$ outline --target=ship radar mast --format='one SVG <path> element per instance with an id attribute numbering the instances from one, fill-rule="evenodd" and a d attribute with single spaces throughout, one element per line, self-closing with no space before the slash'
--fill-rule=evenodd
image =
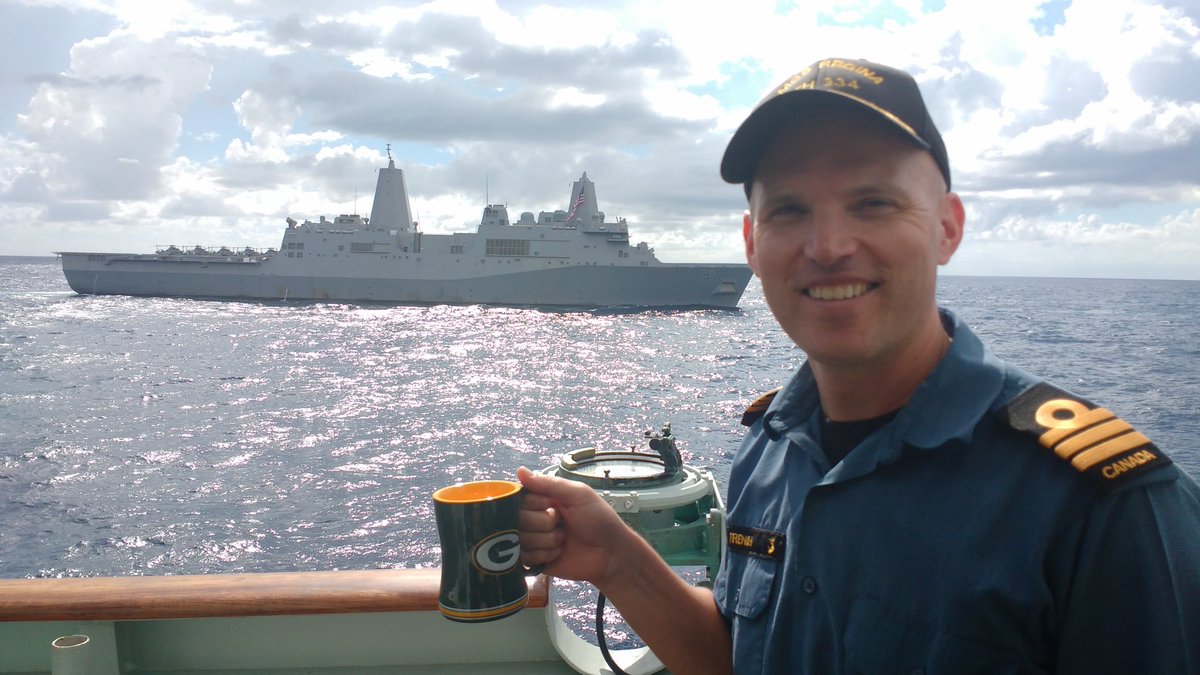
<path id="1" fill-rule="evenodd" d="M 396 168 L 390 149 L 390 142 L 387 146 L 388 167 L 379 170 L 374 198 L 369 221 L 375 230 L 403 232 L 411 231 L 413 221 L 402 169 Z"/>
<path id="2" fill-rule="evenodd" d="M 579 180 L 573 183 L 565 224 L 570 224 L 574 223 L 576 227 L 581 227 L 586 231 L 590 231 L 604 221 L 603 213 L 599 211 L 594 183 L 588 178 L 585 170 Z"/>

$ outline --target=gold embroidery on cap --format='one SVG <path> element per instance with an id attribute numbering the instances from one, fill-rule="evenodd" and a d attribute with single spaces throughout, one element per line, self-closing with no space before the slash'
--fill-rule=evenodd
<path id="1" fill-rule="evenodd" d="M 865 78 L 869 81 L 877 85 L 882 85 L 886 78 L 879 75 L 874 71 L 864 66 L 845 61 L 838 59 L 832 59 L 820 62 L 820 67 L 826 67 L 837 68 L 847 70 Z"/>
<path id="2" fill-rule="evenodd" d="M 802 89 L 812 88 L 812 83 L 801 83 L 808 75 L 812 71 L 812 67 L 807 67 L 802 70 L 791 77 L 777 88 L 776 94 L 782 94 L 797 88 Z"/>

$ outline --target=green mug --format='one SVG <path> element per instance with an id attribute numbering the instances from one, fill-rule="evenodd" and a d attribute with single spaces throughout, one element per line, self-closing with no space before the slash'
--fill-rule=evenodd
<path id="1" fill-rule="evenodd" d="M 523 488 L 520 483 L 500 480 L 487 480 L 458 484 L 438 489 L 433 495 L 435 514 L 442 553 L 441 583 L 439 593 L 439 609 L 446 618 L 462 622 L 481 622 L 503 618 L 523 609 L 528 601 L 528 586 L 524 577 L 541 573 L 543 565 L 527 568 L 519 562 L 518 516 Z"/>

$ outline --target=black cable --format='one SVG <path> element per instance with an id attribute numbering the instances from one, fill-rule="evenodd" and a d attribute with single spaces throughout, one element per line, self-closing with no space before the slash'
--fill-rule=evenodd
<path id="1" fill-rule="evenodd" d="M 606 600 L 604 594 L 598 592 L 598 597 L 595 628 L 598 642 L 601 653 L 605 661 L 614 675 L 629 675 L 616 664 L 611 655 L 607 646 L 607 642 L 604 629 L 604 609 Z"/>

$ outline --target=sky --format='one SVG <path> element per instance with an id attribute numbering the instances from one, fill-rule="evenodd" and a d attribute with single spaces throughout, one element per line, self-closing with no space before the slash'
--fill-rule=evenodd
<path id="1" fill-rule="evenodd" d="M 764 93 L 808 64 L 823 58 L 862 58 L 905 69 L 915 76 L 948 147 L 954 187 L 968 208 L 965 239 L 945 274 L 1200 279 L 1200 4 L 1194 0 L 925 0 L 794 2 L 439 0 L 432 2 L 328 0 L 0 0 L 0 255 L 51 255 L 55 251 L 153 252 L 158 245 L 279 247 L 286 220 L 369 212 L 377 168 L 387 165 L 387 149 L 405 174 L 413 209 L 425 233 L 474 232 L 486 203 L 506 204 L 511 215 L 568 208 L 571 183 L 587 171 L 607 218 L 627 217 L 632 241 L 647 241 L 666 262 L 738 262 L 745 259 L 741 237 L 742 189 L 721 181 L 717 168 L 727 140 Z"/>

